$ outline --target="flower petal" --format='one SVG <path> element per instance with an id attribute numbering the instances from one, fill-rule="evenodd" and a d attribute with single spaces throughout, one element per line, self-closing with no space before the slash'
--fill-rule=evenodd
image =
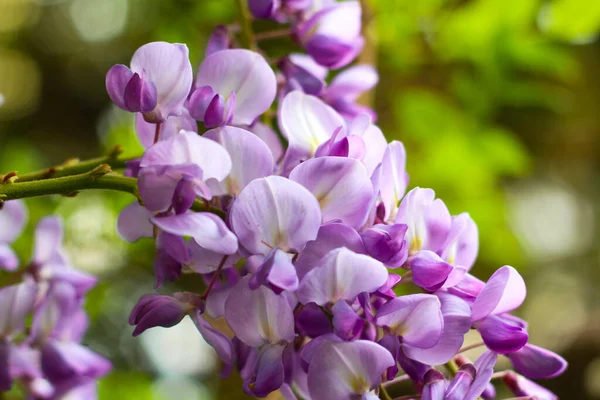
<path id="1" fill-rule="evenodd" d="M 223 181 L 216 185 L 211 186 L 214 195 L 229 194 L 235 196 L 239 195 L 242 189 L 255 179 L 264 177 L 272 174 L 274 170 L 274 161 L 270 150 L 264 142 L 255 135 L 241 128 L 227 126 L 222 128 L 211 130 L 205 133 L 203 137 L 213 140 L 221 144 L 229 154 L 232 160 L 232 166 L 230 174 Z"/>
<path id="2" fill-rule="evenodd" d="M 292 91 L 284 98 L 279 111 L 279 121 L 281 132 L 288 140 L 289 144 L 289 148 L 296 152 L 302 157 L 309 157 L 314 154 L 318 147 L 332 136 L 335 130 L 341 126 L 344 126 L 344 121 L 338 113 L 318 98 L 298 91 Z"/>
<path id="3" fill-rule="evenodd" d="M 117 229 L 120 236 L 125 240 L 129 242 L 134 242 L 143 237 L 153 237 L 153 226 L 150 221 L 151 213 L 137 202 L 133 202 L 123 209 L 119 214 L 117 221 Z"/>
<path id="4" fill-rule="evenodd" d="M 311 400 L 327 400 L 331 399 L 348 400 L 368 392 L 381 382 L 381 375 L 386 369 L 395 363 L 391 355 L 384 347 L 369 341 L 360 340 L 352 342 L 340 342 L 326 341 L 321 344 L 311 361 L 308 373 L 308 387 Z"/>
<path id="5" fill-rule="evenodd" d="M 253 254 L 267 254 L 274 248 L 279 248 L 287 252 L 292 251 L 301 251 L 308 241 L 315 239 L 321 222 L 321 214 L 317 200 L 309 191 L 299 184 L 283 177 L 274 176 L 253 180 L 240 194 L 234 203 L 230 211 L 230 220 L 231 226 L 244 248 Z"/>
<path id="6" fill-rule="evenodd" d="M 24 226 L 27 219 L 27 209 L 22 200 L 13 200 L 9 201 L 5 201 L 0 209 L 0 242 L 11 243 L 19 236 Z"/>
<path id="7" fill-rule="evenodd" d="M 567 366 L 566 360 L 559 355 L 546 349 L 531 344 L 527 344 L 515 353 L 505 354 L 511 361 L 516 371 L 521 374 L 531 379 L 548 379 L 553 378 L 563 373 Z"/>
<path id="8" fill-rule="evenodd" d="M 391 300 L 381 306 L 376 315 L 376 324 L 379 326 L 387 326 L 398 335 L 402 337 L 402 341 L 410 346 L 422 348 L 430 348 L 434 346 L 439 342 L 443 332 L 444 324 L 440 301 L 435 295 L 421 294 L 415 294 L 398 297 Z"/>
<path id="9" fill-rule="evenodd" d="M 486 284 L 477 297 L 472 307 L 472 316 L 474 322 L 488 316 L 512 311 L 521 305 L 526 296 L 526 288 L 524 280 L 521 276 L 513 267 L 507 266 L 503 266 L 494 273 L 489 279 Z"/>
<path id="10" fill-rule="evenodd" d="M 230 231 L 222 220 L 217 216 L 211 213 L 205 212 L 198 213 L 192 212 L 188 213 L 163 217 L 153 217 L 152 222 L 159 228 L 174 235 L 186 236 L 190 236 L 195 240 L 198 245 L 212 251 L 223 254 L 233 254 L 238 250 L 237 237 Z"/>
<path id="11" fill-rule="evenodd" d="M 294 318 L 292 309 L 284 297 L 276 294 L 269 288 L 261 286 L 254 290 L 249 288 L 249 275 L 239 281 L 227 299 L 225 305 L 225 314 L 227 322 L 238 338 L 247 345 L 253 347 L 259 347 L 267 343 L 275 345 L 284 342 L 291 342 L 294 338 Z"/>
<path id="12" fill-rule="evenodd" d="M 338 220 L 353 227 L 360 227 L 366 219 L 369 211 L 368 205 L 373 194 L 373 187 L 366 169 L 359 161 L 350 158 L 336 157 L 321 157 L 308 160 L 297 166 L 290 174 L 290 179 L 301 184 L 314 194 L 319 202 L 324 222 L 334 221 Z"/>
<path id="13" fill-rule="evenodd" d="M 304 276 L 297 291 L 298 300 L 304 304 L 314 302 L 319 305 L 324 305 L 328 303 L 334 303 L 341 299 L 352 301 L 362 292 L 373 292 L 386 283 L 388 275 L 387 270 L 382 263 L 368 256 L 355 253 L 345 248 L 339 248 L 328 253 L 320 262 L 320 266 L 313 269 Z"/>
<path id="14" fill-rule="evenodd" d="M 274 100 L 276 92 L 276 78 L 272 69 L 260 54 L 244 49 L 229 49 L 216 52 L 206 57 L 200 66 L 196 80 L 196 87 L 211 86 L 215 92 L 224 97 L 229 97 L 231 91 L 235 92 L 236 100 L 236 108 L 232 123 L 236 125 L 250 125 L 257 117 L 270 108 Z"/>

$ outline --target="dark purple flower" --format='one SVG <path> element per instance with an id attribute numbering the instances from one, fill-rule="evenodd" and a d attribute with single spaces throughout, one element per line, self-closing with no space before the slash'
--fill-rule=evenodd
<path id="1" fill-rule="evenodd" d="M 136 336 L 148 329 L 159 326 L 164 327 L 171 327 L 178 324 L 184 317 L 198 308 L 203 308 L 202 301 L 196 296 L 190 293 L 184 292 L 176 293 L 172 296 L 148 294 L 141 297 L 132 311 L 129 318 L 129 324 L 136 326 L 133 332 L 133 336 Z"/>

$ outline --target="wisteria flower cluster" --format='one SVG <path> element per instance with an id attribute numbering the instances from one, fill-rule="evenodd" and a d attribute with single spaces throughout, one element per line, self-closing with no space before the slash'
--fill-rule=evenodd
<path id="1" fill-rule="evenodd" d="M 135 114 L 137 134 L 146 151 L 141 157 L 128 161 L 125 173 L 136 185 L 137 200 L 121 211 L 117 222 L 119 234 L 130 243 L 146 237 L 155 240 L 155 288 L 169 293 L 170 283 L 190 274 L 200 274 L 207 285 L 203 291 L 142 295 L 129 318 L 134 337 L 152 327 L 173 327 L 188 315 L 222 361 L 224 376 L 238 369 L 246 394 L 263 398 L 278 389 L 286 399 L 325 400 L 390 399 L 388 392 L 409 381 L 413 386 L 400 399 L 470 400 L 495 398 L 494 380 L 501 380 L 519 398 L 546 400 L 557 397 L 532 380 L 556 377 L 566 369 L 566 362 L 558 355 L 529 343 L 526 322 L 511 314 L 527 297 L 523 277 L 511 266 L 500 267 L 485 283 L 470 273 L 478 253 L 478 227 L 467 213 L 453 216 L 431 188 L 409 188 L 405 149 L 401 141 L 388 142 L 376 124 L 376 112 L 357 103 L 358 96 L 374 87 L 379 78 L 372 65 L 352 65 L 327 79 L 329 72 L 350 65 L 362 50 L 361 9 L 358 1 L 249 0 L 247 5 L 255 18 L 267 18 L 289 25 L 288 35 L 307 51 L 267 62 L 264 52 L 239 47 L 233 31 L 223 26 L 216 27 L 195 77 L 186 45 L 155 42 L 139 47 L 129 65 L 115 65 L 106 73 L 106 90 L 116 106 Z M 72 269 L 60 249 L 60 224 L 53 217 L 39 223 L 35 255 L 20 284 L 1 290 L 4 317 L 0 384 L 6 389 L 14 378 L 23 382 L 36 397 L 51 397 L 68 390 L 85 390 L 110 367 L 105 360 L 78 344 L 85 328 L 82 298 L 95 279 Z M 10 246 L 23 214 L 20 204 L 7 201 L 0 217 L 12 219 L 0 237 L 0 261 L 7 270 L 17 268 Z M 493 371 L 499 355 L 509 358 L 514 371 Z M 477 331 L 482 343 L 462 347 L 466 333 Z M 111 168 L 102 167 L 80 177 L 95 182 Z M 473 363 L 462 353 L 476 346 L 485 350 Z M 23 322 L 30 312 L 34 313 L 32 328 L 24 332 Z M 30 189 L 46 195 L 49 185 Z M 30 186 L 14 183 L 13 191 Z"/>
<path id="2" fill-rule="evenodd" d="M 83 308 L 85 294 L 96 284 L 96 278 L 73 267 L 66 256 L 62 246 L 63 231 L 60 219 L 50 216 L 39 221 L 35 231 L 35 245 L 32 259 L 26 267 L 20 270 L 20 282 L 0 289 L 0 391 L 9 391 L 15 381 L 20 382 L 29 399 L 88 399 L 95 398 L 97 379 L 107 374 L 112 367 L 109 361 L 80 343 L 87 328 L 87 316 Z M 18 266 L 18 259 L 8 245 L 19 235 L 26 221 L 27 212 L 23 203 L 19 201 L 5 202 L 0 214 L 0 241 L 2 248 L 0 259 L 0 268 L 13 272 Z"/>

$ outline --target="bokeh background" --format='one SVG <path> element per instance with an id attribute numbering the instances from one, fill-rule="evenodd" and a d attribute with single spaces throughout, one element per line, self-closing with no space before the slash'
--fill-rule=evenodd
<path id="1" fill-rule="evenodd" d="M 562 377 L 544 384 L 564 399 L 600 399 L 600 245 L 600 41 L 600 0 L 369 0 L 363 2 L 367 47 L 360 61 L 378 65 L 381 85 L 363 99 L 379 112 L 379 124 L 388 138 L 402 140 L 407 148 L 411 186 L 433 187 L 454 214 L 468 210 L 480 228 L 480 255 L 474 273 L 484 280 L 501 265 L 512 264 L 527 278 L 528 298 L 518 313 L 530 322 L 531 341 L 564 354 L 571 366 Z M 132 156 L 141 150 L 133 132 L 133 117 L 112 107 L 104 88 L 104 73 L 115 63 L 127 63 L 137 47 L 155 39 L 189 44 L 193 65 L 200 65 L 209 32 L 217 23 L 234 24 L 238 15 L 233 0 L 0 0 L 0 91 L 6 98 L 0 110 L 0 173 L 15 170 L 26 172 L 54 165 L 70 157 L 91 158 L 120 143 Z M 15 245 L 24 261 L 30 256 L 32 227 L 42 215 L 55 212 L 66 218 L 66 246 L 76 266 L 101 276 L 86 305 L 93 321 L 85 342 L 114 361 L 115 371 L 100 383 L 100 399 L 245 399 L 236 376 L 224 381 L 218 378 L 218 362 L 189 320 L 172 329 L 156 328 L 133 340 L 126 316 L 139 296 L 152 290 L 153 245 L 149 241 L 131 245 L 120 241 L 114 228 L 118 211 L 132 199 L 123 193 L 82 193 L 78 199 L 58 198 L 29 199 L 30 221 L 27 233 Z M 279 39 L 261 43 L 261 48 L 274 58 L 291 44 Z M 187 290 L 198 289 L 199 281 L 185 278 L 182 284 Z M 277 27 L 261 21 L 253 26 L 259 31 Z"/>

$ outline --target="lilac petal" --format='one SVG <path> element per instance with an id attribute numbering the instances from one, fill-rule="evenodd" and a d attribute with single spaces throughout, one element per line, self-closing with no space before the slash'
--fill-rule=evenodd
<path id="1" fill-rule="evenodd" d="M 386 369 L 395 363 L 391 355 L 384 347 L 369 341 L 360 340 L 352 342 L 338 342 L 326 341 L 320 345 L 311 362 L 308 372 L 308 389 L 312 400 L 327 400 L 331 399 L 348 400 L 352 399 L 354 395 L 362 395 L 376 387 L 381 382 L 381 375 Z"/>
<path id="2" fill-rule="evenodd" d="M 435 295 L 421 294 L 415 294 L 399 297 L 391 300 L 384 304 L 378 311 L 376 317 L 376 324 L 379 326 L 384 326 L 388 327 L 399 336 L 401 336 L 403 342 L 411 346 L 427 349 L 435 346 L 439 341 L 442 335 L 444 324 L 440 301 Z"/>
<path id="3" fill-rule="evenodd" d="M 143 74 L 148 81 L 153 83 L 156 88 L 157 96 L 157 102 L 156 109 L 152 111 L 151 115 L 145 115 L 147 121 L 152 122 L 164 121 L 167 117 L 181 115 L 183 106 L 192 85 L 193 75 L 191 64 L 189 60 L 189 52 L 187 46 L 183 44 L 172 44 L 164 42 L 153 42 L 140 47 L 134 54 L 131 61 L 131 69 L 133 73 Z"/>
<path id="4" fill-rule="evenodd" d="M 202 86 L 198 87 L 191 93 L 188 105 L 189 111 L 192 118 L 199 121 L 203 121 L 207 110 L 214 98 L 218 96 L 213 89 L 209 86 Z"/>
<path id="5" fill-rule="evenodd" d="M 140 171 L 140 175 L 138 181 L 138 188 L 140 196 L 145 208 L 150 211 L 166 211 L 171 205 L 181 174 L 173 168 L 162 169 L 152 168 L 145 168 Z"/>
<path id="6" fill-rule="evenodd" d="M 330 252 L 320 261 L 320 265 L 306 274 L 302 280 L 297 292 L 298 300 L 304 304 L 313 302 L 319 305 L 324 305 L 328 303 L 334 303 L 341 299 L 352 301 L 362 292 L 372 293 L 386 283 L 388 275 L 387 269 L 378 261 L 368 256 L 355 253 L 345 248 L 339 248 Z"/>
<path id="7" fill-rule="evenodd" d="M 152 222 L 159 228 L 174 235 L 185 236 L 190 236 L 195 240 L 197 244 L 207 249 L 223 254 L 232 254 L 236 252 L 238 248 L 237 239 L 220 218 L 212 213 L 204 212 L 199 213 L 189 212 L 188 213 L 163 217 L 153 217 Z"/>
<path id="8" fill-rule="evenodd" d="M 260 349 L 254 375 L 250 381 L 244 379 L 244 389 L 247 394 L 258 397 L 265 397 L 270 393 L 280 388 L 284 380 L 284 368 L 282 358 L 284 347 L 276 345 L 271 347 L 267 345 Z"/>
<path id="9" fill-rule="evenodd" d="M 224 114 L 225 116 L 225 98 L 219 94 L 216 94 L 212 99 L 208 105 L 204 114 L 203 120 L 205 127 L 210 128 L 214 128 L 219 126 L 224 125 L 225 121 Z"/>
<path id="10" fill-rule="evenodd" d="M 173 297 L 161 295 L 146 294 L 140 298 L 131 313 L 129 319 L 129 325 L 136 325 L 132 336 L 137 336 L 146 330 L 157 326 L 166 327 L 171 327 L 177 325 L 185 316 L 187 311 L 185 304 Z"/>
<path id="11" fill-rule="evenodd" d="M 172 116 L 166 119 L 161 125 L 159 131 L 159 140 L 165 140 L 171 138 L 177 134 L 182 130 L 194 132 L 198 131 L 197 123 L 191 116 L 188 110 L 184 107 L 180 116 Z M 156 124 L 146 122 L 144 119 L 142 114 L 137 113 L 135 123 L 136 132 L 139 140 L 146 150 L 154 144 L 154 139 L 156 131 Z"/>
<path id="12" fill-rule="evenodd" d="M 365 323 L 363 319 L 357 315 L 355 311 L 351 308 L 345 300 L 338 300 L 332 308 L 333 316 L 333 324 L 335 333 L 341 338 L 345 340 L 351 340 L 357 337 L 363 330 Z"/>
<path id="13" fill-rule="evenodd" d="M 375 68 L 370 65 L 362 64 L 364 65 L 357 65 L 347 68 L 336 76 L 328 87 L 324 96 L 326 99 L 343 98 L 353 101 L 357 99 L 361 94 L 372 89 L 377 84 L 379 77 Z"/>
<path id="14" fill-rule="evenodd" d="M 74 288 L 68 284 L 60 282 L 52 284 L 46 296 L 41 303 L 36 309 L 31 327 L 30 338 L 32 342 L 38 343 L 42 343 L 52 337 L 61 337 L 66 334 L 68 337 L 73 329 L 73 318 L 81 305 Z"/>
<path id="15" fill-rule="evenodd" d="M 254 17 L 260 19 L 267 19 L 272 17 L 275 12 L 280 6 L 280 0 L 249 0 L 248 5 L 249 9 Z"/>
<path id="16" fill-rule="evenodd" d="M 10 390 L 12 386 L 12 379 L 11 374 L 9 370 L 10 366 L 11 350 L 11 344 L 5 339 L 1 339 L 0 342 L 0 391 L 4 392 Z"/>
<path id="17" fill-rule="evenodd" d="M 516 371 L 530 379 L 549 379 L 558 376 L 564 372 L 568 365 L 565 359 L 553 352 L 543 348 L 531 344 L 527 344 L 515 353 L 505 354 L 511 361 Z"/>
<path id="18" fill-rule="evenodd" d="M 213 194 L 218 195 L 229 194 L 235 196 L 239 195 L 242 189 L 255 179 L 271 175 L 274 170 L 274 161 L 271 152 L 265 143 L 255 135 L 241 128 L 227 126 L 222 128 L 208 131 L 204 135 L 205 138 L 211 139 L 221 144 L 230 155 L 233 163 L 230 173 L 227 178 L 215 186 L 211 186 Z"/>
<path id="19" fill-rule="evenodd" d="M 295 168 L 290 175 L 290 179 L 301 184 L 309 190 L 319 201 L 324 222 L 339 220 L 343 223 L 357 228 L 362 225 L 367 216 L 368 210 L 367 206 L 373 193 L 373 188 L 365 167 L 357 160 L 339 157 L 322 157 L 308 160 Z"/>
<path id="20" fill-rule="evenodd" d="M 225 314 L 228 324 L 239 339 L 248 346 L 257 347 L 267 343 L 275 345 L 281 342 L 291 342 L 294 337 L 294 318 L 292 309 L 285 298 L 276 294 L 265 286 L 261 286 L 252 291 L 248 286 L 249 276 L 240 280 L 226 301 L 225 306 Z"/>
<path id="21" fill-rule="evenodd" d="M 260 115 L 270 108 L 276 93 L 276 78 L 274 72 L 262 56 L 252 51 L 241 49 L 227 49 L 212 54 L 204 59 L 199 69 L 195 87 L 211 86 L 215 92 L 224 97 L 229 96 L 231 91 L 235 92 L 236 98 L 236 110 L 232 123 L 236 125 L 249 125 Z"/>
<path id="22" fill-rule="evenodd" d="M 526 289 L 524 280 L 518 272 L 512 267 L 508 266 L 504 266 L 499 269 L 491 276 L 486 284 L 477 297 L 472 307 L 472 314 L 473 322 L 490 315 L 499 314 L 512 311 L 521 305 L 526 296 Z"/>
<path id="23" fill-rule="evenodd" d="M 472 275 L 468 273 L 466 273 L 462 280 L 459 283 L 452 287 L 448 288 L 448 291 L 462 298 L 473 302 L 478 295 L 485 286 L 485 283 Z"/>
<path id="24" fill-rule="evenodd" d="M 125 88 L 124 99 L 126 109 L 131 112 L 136 112 L 147 113 L 153 111 L 157 104 L 157 93 L 156 88 L 151 82 L 147 81 L 144 72 L 141 75 L 135 72 Z"/>
<path id="25" fill-rule="evenodd" d="M 445 380 L 444 375 L 440 372 L 434 369 L 430 369 L 424 376 L 424 383 L 423 390 L 421 396 L 421 400 L 445 400 Z"/>
<path id="26" fill-rule="evenodd" d="M 471 326 L 470 315 L 470 307 L 468 303 L 456 296 L 442 292 L 436 294 L 440 300 L 444 324 L 442 335 L 438 343 L 431 348 L 423 349 L 405 344 L 403 349 L 405 354 L 410 358 L 429 365 L 440 365 L 445 363 L 454 357 L 463 344 L 465 334 L 469 331 Z"/>
<path id="27" fill-rule="evenodd" d="M 125 89 L 133 75 L 133 72 L 127 67 L 121 64 L 117 64 L 110 68 L 106 76 L 106 88 L 110 98 L 120 108 L 127 110 L 124 99 Z"/>
<path id="28" fill-rule="evenodd" d="M 189 258 L 186 264 L 189 269 L 201 274 L 207 274 L 216 271 L 224 256 L 222 253 L 212 251 L 202 247 L 194 240 L 190 240 L 186 242 L 186 247 L 188 248 Z M 232 267 L 237 260 L 236 255 L 230 255 L 223 266 L 224 269 Z"/>
<path id="29" fill-rule="evenodd" d="M 428 250 L 422 250 L 414 256 L 410 262 L 411 269 L 413 273 L 413 280 L 415 284 L 429 291 L 436 291 L 442 287 L 455 267 L 440 258 L 436 253 Z"/>
<path id="30" fill-rule="evenodd" d="M 288 254 L 279 249 L 275 249 L 270 252 L 256 272 L 249 281 L 250 288 L 255 289 L 264 284 L 267 280 L 279 288 L 291 291 L 295 291 L 298 287 L 298 278 L 294 267 Z"/>
<path id="31" fill-rule="evenodd" d="M 180 165 L 195 165 L 201 168 L 204 180 L 213 179 L 221 181 L 228 175 L 231 169 L 231 158 L 225 149 L 219 144 L 212 140 L 204 138 L 193 132 L 184 131 L 167 140 L 160 141 L 147 150 L 142 159 L 140 165 L 142 167 L 167 165 L 171 166 Z"/>
<path id="32" fill-rule="evenodd" d="M 310 303 L 301 308 L 301 309 L 296 316 L 296 328 L 301 335 L 312 337 L 318 337 L 332 332 L 332 328 L 331 323 L 328 317 L 320 307 L 313 303 Z"/>
<path id="33" fill-rule="evenodd" d="M 108 360 L 84 346 L 74 342 L 51 341 L 42 348 L 42 369 L 46 377 L 52 382 L 59 382 L 77 376 L 85 376 L 95 378 L 106 375 L 111 370 L 111 365 Z"/>
<path id="34" fill-rule="evenodd" d="M 323 79 L 314 75 L 308 70 L 296 64 L 289 58 L 284 58 L 279 64 L 280 68 L 287 80 L 285 90 L 287 92 L 294 90 L 300 90 L 307 94 L 318 96 L 322 93 L 326 83 Z"/>
<path id="35" fill-rule="evenodd" d="M 315 153 L 319 145 L 329 139 L 337 128 L 344 125 L 344 121 L 335 110 L 316 97 L 305 94 L 299 91 L 293 91 L 286 95 L 281 105 L 279 112 L 279 121 L 281 132 L 288 140 L 290 149 L 297 151 L 302 157 L 309 157 Z"/>
<path id="36" fill-rule="evenodd" d="M 279 160 L 283 157 L 284 151 L 280 140 L 276 133 L 273 129 L 266 125 L 259 122 L 257 122 L 248 129 L 257 136 L 267 145 L 270 150 L 274 160 Z"/>
<path id="37" fill-rule="evenodd" d="M 444 400 L 463 400 L 470 388 L 470 387 L 474 380 L 476 373 L 475 367 L 471 364 L 468 363 L 461 366 L 458 372 L 451 382 L 446 391 L 446 396 L 445 394 Z"/>
<path id="38" fill-rule="evenodd" d="M 350 137 L 356 136 L 361 138 L 365 146 L 364 154 L 362 158 L 363 163 L 367 169 L 369 174 L 372 175 L 375 169 L 382 161 L 385 153 L 388 147 L 387 141 L 381 130 L 377 126 L 372 124 L 372 119 L 366 114 L 360 114 L 351 121 L 349 127 L 349 131 Z"/>
<path id="39" fill-rule="evenodd" d="M 230 339 L 221 332 L 212 326 L 202 317 L 201 313 L 198 310 L 192 314 L 192 319 L 197 328 L 206 342 L 212 346 L 220 359 L 223 361 L 225 368 L 224 367 L 225 373 L 233 367 L 235 360 L 235 350 Z"/>
<path id="40" fill-rule="evenodd" d="M 10 201 L 5 201 L 0 209 L 0 242 L 11 243 L 20 235 L 27 219 L 27 209 L 22 200 L 12 200 Z"/>
<path id="41" fill-rule="evenodd" d="M 246 186 L 235 201 L 230 211 L 230 221 L 232 229 L 238 237 L 240 242 L 244 248 L 253 254 L 267 254 L 274 248 L 279 248 L 287 252 L 292 251 L 301 251 L 308 241 L 315 239 L 321 222 L 321 212 L 316 198 L 309 191 L 299 184 L 283 177 L 275 176 L 271 176 L 264 178 L 256 179 Z"/>
<path id="42" fill-rule="evenodd" d="M 319 64 L 332 69 L 337 69 L 345 66 L 351 62 L 362 51 L 364 44 L 364 39 L 359 37 L 350 42 L 344 42 L 336 38 L 321 34 L 316 34 L 309 39 L 305 45 L 306 50 Z"/>
<path id="43" fill-rule="evenodd" d="M 366 252 L 361 238 L 357 231 L 350 226 L 338 223 L 330 223 L 320 227 L 318 234 L 315 240 L 308 242 L 305 248 L 300 254 L 295 264 L 299 277 L 302 278 L 318 264 L 319 260 L 333 250 L 342 247 L 344 247 L 356 253 L 363 254 Z"/>
<path id="44" fill-rule="evenodd" d="M 512 372 L 507 372 L 503 380 L 506 386 L 517 396 L 527 396 L 527 398 L 532 398 L 536 400 L 556 400 L 560 399 L 556 395 L 545 388 L 526 378 Z"/>
<path id="45" fill-rule="evenodd" d="M 133 202 L 122 210 L 119 214 L 117 221 L 117 229 L 120 237 L 129 242 L 134 242 L 143 237 L 153 237 L 153 226 L 150 221 L 151 213 L 137 202 Z"/>
<path id="46" fill-rule="evenodd" d="M 17 256 L 11 248 L 6 244 L 0 242 L 0 269 L 8 271 L 13 271 L 17 269 L 19 265 L 19 260 Z"/>
<path id="47" fill-rule="evenodd" d="M 393 219 L 399 204 L 406 190 L 408 183 L 408 176 L 406 172 L 406 153 L 403 144 L 398 141 L 393 141 L 388 146 L 383 156 L 382 165 L 382 184 L 380 188 L 381 197 L 386 211 L 385 220 Z M 400 223 L 405 221 L 396 221 Z"/>
<path id="48" fill-rule="evenodd" d="M 171 203 L 173 208 L 173 211 L 177 214 L 182 214 L 189 210 L 192 206 L 197 196 L 193 179 L 189 179 L 185 178 L 180 180 L 175 188 L 173 196 Z"/>
<path id="49" fill-rule="evenodd" d="M 225 25 L 219 25 L 214 28 L 208 41 L 205 53 L 205 56 L 208 56 L 218 51 L 224 50 L 229 48 L 231 44 L 230 41 L 228 29 Z"/>
<path id="50" fill-rule="evenodd" d="M 480 333 L 484 342 L 489 349 L 497 353 L 502 354 L 512 353 L 519 350 L 527 343 L 528 337 L 527 331 L 521 327 L 495 316 L 489 316 L 477 322 L 476 326 Z"/>
<path id="51" fill-rule="evenodd" d="M 445 243 L 443 246 L 442 258 L 452 264 L 464 267 L 468 270 L 473 266 L 478 252 L 478 230 L 476 225 L 467 212 L 452 218 L 451 228 Z"/>
<path id="52" fill-rule="evenodd" d="M 72 268 L 69 266 L 58 264 L 51 264 L 49 265 L 45 265 L 42 274 L 47 281 L 58 282 L 63 282 L 67 283 L 75 289 L 78 297 L 83 297 L 83 295 L 97 283 L 97 277 L 89 273 Z"/>
<path id="53" fill-rule="evenodd" d="M 315 62 L 313 58 L 306 54 L 302 53 L 291 53 L 288 57 L 293 64 L 300 67 L 315 77 L 321 80 L 325 80 L 328 74 L 328 69 L 319 64 Z"/>
<path id="54" fill-rule="evenodd" d="M 9 337 L 22 331 L 24 327 L 26 317 L 32 311 L 37 291 L 37 286 L 29 282 L 24 282 L 19 284 L 3 287 L 0 291 L 0 334 L 4 337 Z"/>
<path id="55" fill-rule="evenodd" d="M 59 217 L 52 216 L 41 219 L 37 224 L 35 232 L 35 246 L 33 259 L 38 264 L 42 264 L 56 259 L 58 253 L 62 248 L 62 244 L 64 235 L 62 223 Z"/>
<path id="56" fill-rule="evenodd" d="M 387 380 L 391 380 L 397 375 L 399 370 L 398 365 L 398 358 L 402 350 L 399 338 L 395 335 L 385 334 L 377 343 L 387 349 L 390 353 L 395 361 L 395 363 L 387 369 L 385 375 Z M 408 375 L 410 372 L 405 370 Z"/>
<path id="57" fill-rule="evenodd" d="M 389 268 L 396 268 L 403 265 L 407 258 L 408 254 L 404 237 L 408 226 L 401 224 L 388 225 L 378 224 L 369 229 L 365 230 L 361 234 L 367 253 L 372 257 L 380 261 Z"/>
<path id="58" fill-rule="evenodd" d="M 474 365 L 476 369 L 475 379 L 463 400 L 477 400 L 486 389 L 486 388 L 490 382 L 497 359 L 497 354 L 491 351 L 486 351 L 477 359 Z"/>

